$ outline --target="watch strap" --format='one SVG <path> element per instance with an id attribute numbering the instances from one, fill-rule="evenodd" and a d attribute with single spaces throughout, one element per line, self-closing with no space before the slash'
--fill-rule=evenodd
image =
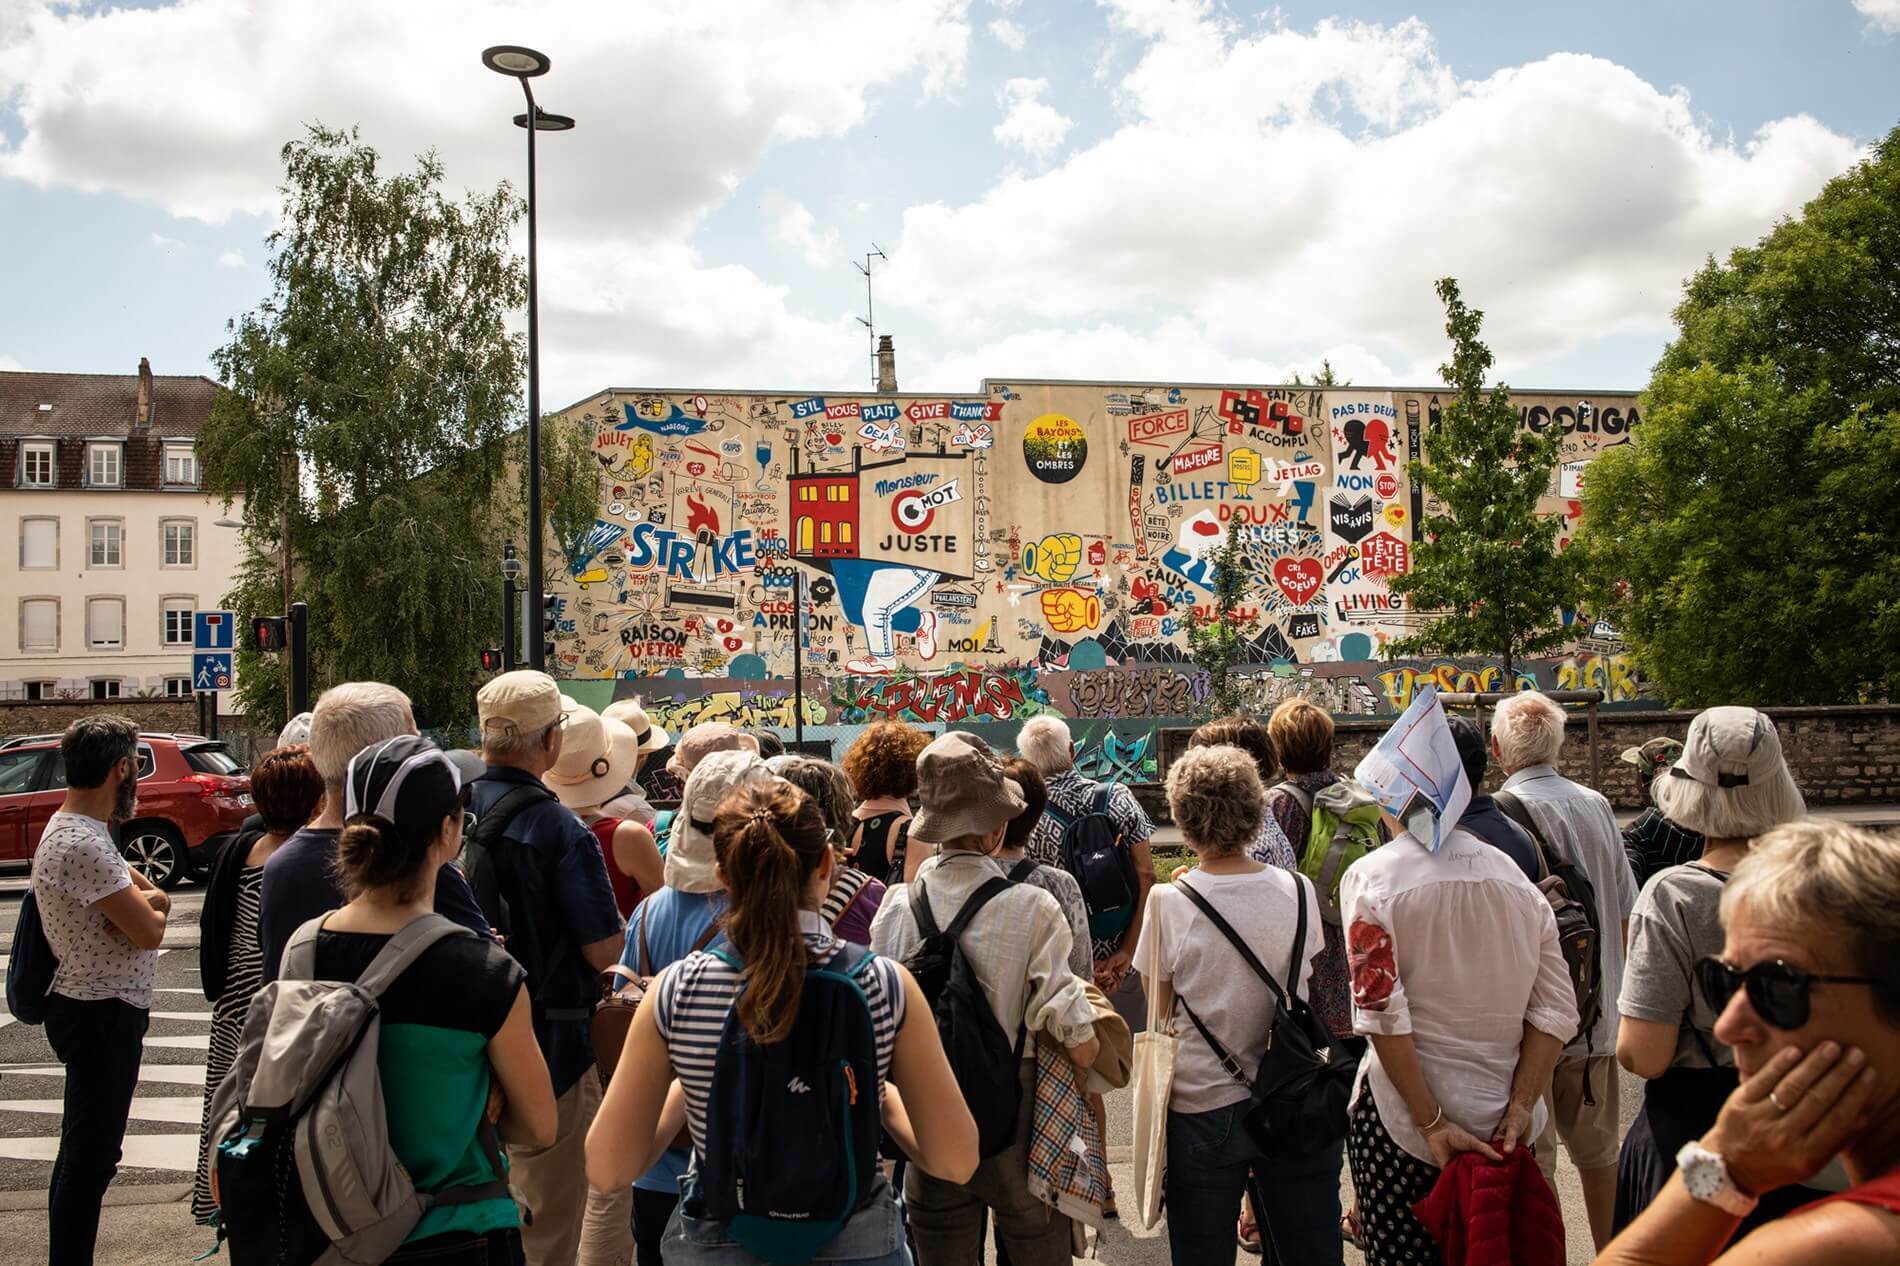
<path id="1" fill-rule="evenodd" d="M 1725 1160 L 1718 1154 L 1702 1146 L 1699 1141 L 1691 1140 L 1678 1151 L 1676 1161 L 1684 1182 L 1685 1189 L 1692 1198 L 1720 1209 L 1736 1217 L 1745 1217 L 1757 1207 L 1758 1199 L 1743 1192 L 1732 1182 Z"/>

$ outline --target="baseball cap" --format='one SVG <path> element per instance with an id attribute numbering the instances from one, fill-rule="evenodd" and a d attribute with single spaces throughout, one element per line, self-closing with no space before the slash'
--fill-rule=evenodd
<path id="1" fill-rule="evenodd" d="M 719 892 L 721 886 L 715 875 L 715 855 L 712 837 L 714 815 L 725 798 L 741 785 L 774 777 L 756 753 L 748 748 L 713 752 L 696 765 L 683 788 L 679 809 L 672 825 L 665 859 L 664 878 L 665 886 L 689 893 Z"/>
<path id="2" fill-rule="evenodd" d="M 1707 709 L 1693 718 L 1681 753 L 1669 772 L 1672 776 L 1686 778 L 1712 787 L 1731 788 L 1766 780 L 1782 766 L 1782 754 L 1777 730 L 1767 715 L 1748 707 L 1725 706 Z"/>
<path id="3" fill-rule="evenodd" d="M 1645 786 L 1665 769 L 1676 763 L 1680 758 L 1684 749 L 1683 743 L 1669 736 L 1656 736 L 1639 745 L 1626 748 L 1620 754 L 1619 759 L 1636 767 Z"/>
<path id="4" fill-rule="evenodd" d="M 503 736 L 535 733 L 560 720 L 564 714 L 564 699 L 551 676 L 536 670 L 516 670 L 501 674 L 487 683 L 477 695 L 478 713 L 482 733 Z"/>
<path id="5" fill-rule="evenodd" d="M 940 843 L 971 835 L 987 835 L 1010 821 L 1027 807 L 1020 788 L 1005 772 L 981 740 L 961 732 L 949 732 L 933 740 L 917 756 L 919 810 L 911 824 L 909 836 L 923 842 Z"/>
<path id="6" fill-rule="evenodd" d="M 415 735 L 400 735 L 366 747 L 349 760 L 345 777 L 345 820 L 369 814 L 393 823 L 398 831 L 406 835 L 431 834 L 462 802 L 462 780 L 454 763 L 433 742 Z"/>
<path id="7" fill-rule="evenodd" d="M 312 712 L 306 711 L 292 717 L 279 734 L 276 745 L 280 748 L 300 744 L 307 744 L 310 740 Z"/>

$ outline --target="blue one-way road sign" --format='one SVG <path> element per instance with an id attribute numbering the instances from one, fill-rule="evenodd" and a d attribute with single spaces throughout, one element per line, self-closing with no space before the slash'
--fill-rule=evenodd
<path id="1" fill-rule="evenodd" d="M 225 690 L 232 688 L 232 656 L 230 652 L 206 652 L 200 651 L 193 654 L 192 669 L 193 689 L 200 691 Z"/>
<path id="2" fill-rule="evenodd" d="M 234 634 L 235 620 L 234 613 L 229 611 L 197 611 L 194 620 L 194 651 L 230 651 L 234 649 Z M 194 668 L 194 682 L 198 675 Z M 228 656 L 226 656 L 228 673 Z"/>

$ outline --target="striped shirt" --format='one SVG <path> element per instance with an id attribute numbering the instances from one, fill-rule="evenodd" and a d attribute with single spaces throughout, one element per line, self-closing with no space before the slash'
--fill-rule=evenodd
<path id="1" fill-rule="evenodd" d="M 655 1024 L 668 1049 L 672 1068 L 684 1091 L 690 1132 L 697 1152 L 703 1145 L 706 1112 L 713 1080 L 718 1044 L 739 989 L 739 973 L 715 954 L 699 951 L 664 971 L 657 984 Z M 888 1073 L 897 1033 L 904 1019 L 905 998 L 899 965 L 887 958 L 877 958 L 860 978 L 869 1002 L 876 1047 L 880 1094 Z M 832 937 L 821 916 L 815 911 L 800 911 L 800 925 L 813 961 L 827 964 L 845 945 Z"/>

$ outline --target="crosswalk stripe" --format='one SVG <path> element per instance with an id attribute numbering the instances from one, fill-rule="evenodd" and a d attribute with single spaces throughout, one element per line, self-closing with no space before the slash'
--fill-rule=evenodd
<path id="1" fill-rule="evenodd" d="M 204 1086 L 208 1069 L 203 1065 L 159 1065 L 143 1063 L 139 1075 L 140 1082 Z M 64 1080 L 66 1073 L 63 1065 L 51 1064 L 0 1069 L 0 1077 L 44 1077 Z"/>
<path id="2" fill-rule="evenodd" d="M 208 1021 L 212 1020 L 212 1013 L 208 1011 L 160 1011 L 154 1010 L 149 1013 L 151 1019 Z"/>
<path id="3" fill-rule="evenodd" d="M 121 1167 L 193 1172 L 197 1162 L 198 1136 L 193 1134 L 135 1134 L 126 1136 L 122 1145 Z M 45 1137 L 0 1137 L 0 1159 L 50 1161 L 57 1159 L 60 1143 L 58 1136 Z"/>
<path id="4" fill-rule="evenodd" d="M 142 1041 L 146 1048 L 158 1048 L 209 1051 L 209 1034 L 181 1035 L 177 1036 L 167 1035 L 155 1036 L 148 1034 Z"/>
<path id="5" fill-rule="evenodd" d="M 202 1120 L 203 1096 L 155 1096 L 133 1099 L 130 1120 L 146 1122 L 197 1125 Z M 60 1116 L 63 1110 L 62 1099 L 18 1099 L 0 1101 L 0 1113 L 15 1113 Z"/>

